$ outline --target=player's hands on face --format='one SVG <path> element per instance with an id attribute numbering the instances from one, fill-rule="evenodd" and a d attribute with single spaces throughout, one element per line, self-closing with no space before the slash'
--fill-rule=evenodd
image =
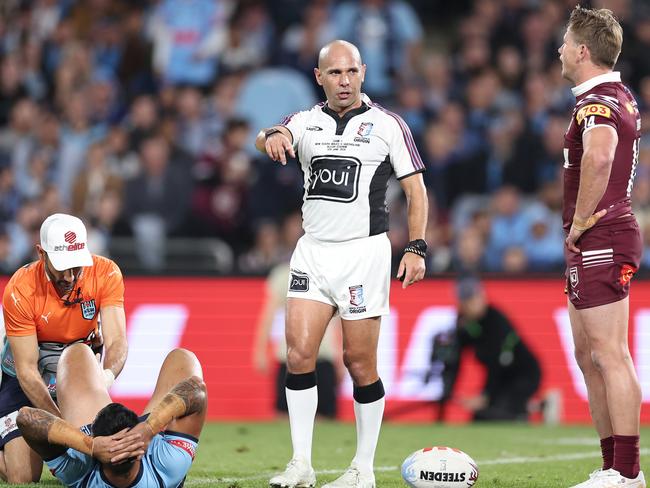
<path id="1" fill-rule="evenodd" d="M 113 463 L 118 463 L 132 457 L 134 457 L 134 452 L 136 452 L 135 457 L 139 458 L 144 455 L 154 435 L 149 425 L 145 422 L 141 422 L 128 431 L 128 433 L 131 444 L 125 443 L 119 446 L 119 449 L 113 449 L 111 461 Z"/>
<path id="2" fill-rule="evenodd" d="M 402 288 L 404 289 L 413 284 L 423 279 L 425 272 L 425 260 L 420 256 L 411 252 L 405 252 L 400 263 L 396 277 L 402 281 Z"/>
<path id="3" fill-rule="evenodd" d="M 576 226 L 575 220 L 571 227 L 569 233 L 566 239 L 565 238 L 565 243 L 570 252 L 579 253 L 580 251 L 576 244 L 579 239 L 584 232 L 592 227 L 607 213 L 607 209 L 602 209 L 594 214 L 587 220 L 586 225 L 582 226 Z"/>
<path id="4" fill-rule="evenodd" d="M 115 463 L 133 457 L 143 456 L 146 450 L 142 437 L 139 433 L 133 433 L 133 430 L 123 429 L 124 430 L 110 436 L 98 436 L 93 438 L 92 455 L 102 463 Z"/>
<path id="5" fill-rule="evenodd" d="M 288 153 L 291 157 L 295 158 L 295 154 L 293 146 L 287 136 L 280 132 L 276 132 L 268 137 L 265 142 L 265 149 L 268 156 L 274 161 L 279 162 L 283 165 L 286 165 L 287 159 L 286 154 Z"/>

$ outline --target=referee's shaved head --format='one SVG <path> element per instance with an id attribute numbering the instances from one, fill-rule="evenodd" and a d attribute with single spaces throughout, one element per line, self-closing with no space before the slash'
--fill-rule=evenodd
<path id="1" fill-rule="evenodd" d="M 318 68 L 323 69 L 327 64 L 330 54 L 338 55 L 342 51 L 347 51 L 351 53 L 360 66 L 362 63 L 360 52 L 356 46 L 348 41 L 340 40 L 336 40 L 327 44 L 320 50 L 318 60 Z"/>

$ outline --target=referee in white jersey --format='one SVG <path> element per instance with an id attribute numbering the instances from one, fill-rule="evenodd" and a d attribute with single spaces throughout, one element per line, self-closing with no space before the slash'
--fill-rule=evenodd
<path id="1" fill-rule="evenodd" d="M 346 41 L 335 41 L 322 48 L 314 73 L 328 100 L 308 110 L 287 116 L 281 124 L 261 131 L 256 138 L 256 148 L 285 165 L 287 153 L 294 158 L 297 153 L 304 176 L 303 226 L 305 231 L 292 256 L 286 318 L 287 366 L 286 391 L 294 456 L 285 471 L 269 480 L 272 487 L 313 487 L 316 481 L 311 459 L 313 424 L 318 402 L 315 367 L 318 349 L 328 323 L 335 313 L 340 313 L 343 334 L 344 362 L 353 380 L 357 434 L 357 450 L 349 469 L 339 478 L 323 488 L 353 487 L 375 488 L 373 461 L 384 409 L 384 388 L 377 371 L 377 348 L 381 316 L 389 313 L 389 299 L 391 248 L 386 233 L 388 229 L 388 212 L 385 198 L 389 178 L 394 171 L 407 197 L 410 240 L 399 266 L 398 276 L 406 287 L 422 279 L 425 272 L 427 197 L 421 173 L 424 167 L 409 129 L 400 117 L 371 102 L 361 89 L 366 70 L 357 48 Z"/>

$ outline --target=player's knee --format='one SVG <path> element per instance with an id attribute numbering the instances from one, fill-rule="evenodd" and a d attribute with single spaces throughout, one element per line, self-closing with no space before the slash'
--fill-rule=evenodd
<path id="1" fill-rule="evenodd" d="M 7 466 L 7 483 L 12 484 L 25 484 L 38 482 L 40 480 L 41 474 L 40 470 L 32 472 L 31 468 L 28 462 L 19 466 Z"/>
<path id="2" fill-rule="evenodd" d="M 596 369 L 602 373 L 613 370 L 620 367 L 624 368 L 627 367 L 626 362 L 631 361 L 631 357 L 627 348 L 607 348 L 602 350 L 596 349 L 591 351 L 591 359 Z"/>
<path id="3" fill-rule="evenodd" d="M 580 348 L 575 348 L 574 354 L 576 362 L 583 373 L 585 374 L 595 369 L 595 366 L 593 361 L 591 352 L 588 350 Z"/>
<path id="4" fill-rule="evenodd" d="M 376 367 L 370 357 L 361 353 L 356 353 L 349 351 L 344 351 L 343 356 L 344 364 L 348 371 L 352 379 L 355 384 L 365 384 L 369 378 L 376 376 Z"/>
<path id="5" fill-rule="evenodd" d="M 183 348 L 176 348 L 174 349 L 168 353 L 168 357 L 175 357 L 185 359 L 198 360 L 193 352 L 187 349 Z"/>
<path id="6" fill-rule="evenodd" d="M 297 347 L 289 347 L 287 351 L 287 366 L 290 372 L 296 373 L 312 371 L 315 369 L 315 355 L 303 348 Z"/>
<path id="7" fill-rule="evenodd" d="M 197 356 L 191 351 L 187 349 L 183 348 L 176 348 L 167 354 L 167 359 L 176 363 L 183 363 L 191 365 L 200 365 Z"/>
<path id="8" fill-rule="evenodd" d="M 94 359 L 93 353 L 90 347 L 85 344 L 81 343 L 75 343 L 65 348 L 60 357 L 59 362 L 74 364 L 79 367 L 79 362 L 86 358 Z"/>

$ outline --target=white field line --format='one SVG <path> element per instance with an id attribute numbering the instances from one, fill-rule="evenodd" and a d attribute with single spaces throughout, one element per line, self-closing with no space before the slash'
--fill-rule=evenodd
<path id="1" fill-rule="evenodd" d="M 600 451 L 592 451 L 588 452 L 583 452 L 567 453 L 549 456 L 514 457 L 483 460 L 477 460 L 478 467 L 489 465 L 522 464 L 529 463 L 561 461 L 567 461 L 591 458 L 599 459 L 601 455 Z M 217 483 L 233 483 L 247 481 L 252 481 L 271 477 L 278 472 L 270 472 L 252 476 L 242 477 L 212 478 L 208 478 L 188 479 L 184 485 L 188 487 L 209 485 Z M 345 468 L 338 469 L 326 469 L 316 471 L 316 474 L 333 474 L 342 473 Z M 400 466 L 377 466 L 374 471 L 399 471 Z M 650 449 L 645 448 L 640 450 L 640 455 L 646 455 L 650 454 Z"/>

